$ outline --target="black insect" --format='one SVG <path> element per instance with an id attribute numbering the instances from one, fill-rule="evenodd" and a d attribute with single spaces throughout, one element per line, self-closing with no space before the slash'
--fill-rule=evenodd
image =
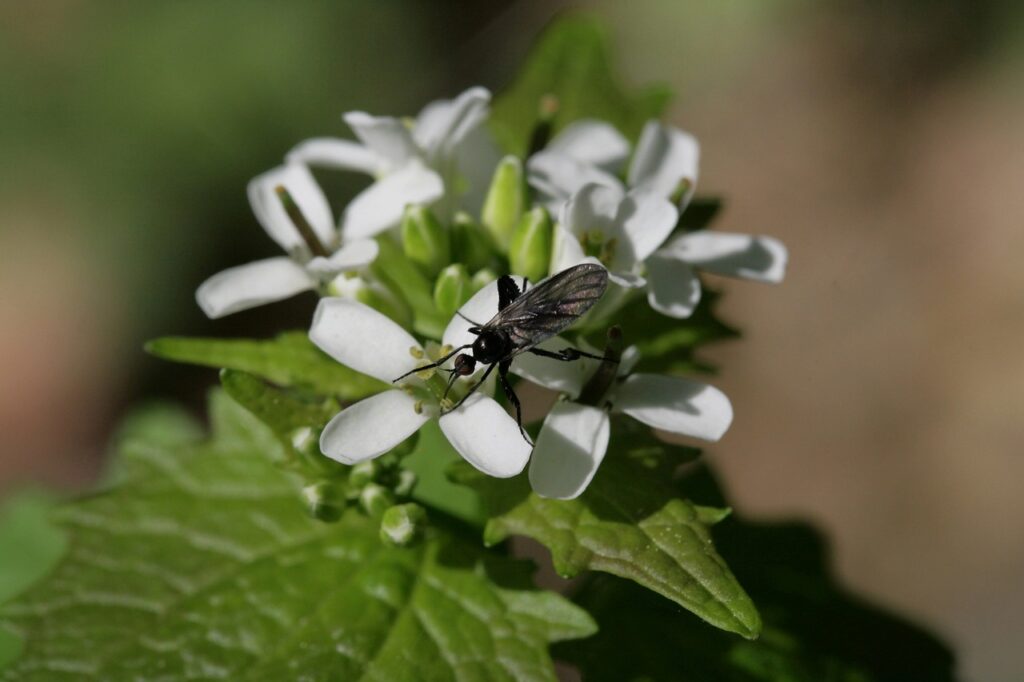
<path id="1" fill-rule="evenodd" d="M 507 378 L 512 361 L 519 354 L 525 352 L 562 361 L 572 361 L 584 357 L 604 359 L 600 356 L 569 348 L 556 352 L 535 348 L 538 344 L 562 331 L 592 307 L 606 291 L 608 280 L 607 271 L 601 265 L 585 263 L 567 269 L 548 278 L 529 290 L 525 290 L 527 282 L 524 277 L 522 292 L 510 276 L 502 276 L 498 281 L 499 306 L 497 314 L 484 325 L 467 319 L 473 326 L 467 330 L 477 336 L 474 342 L 459 347 L 435 362 L 415 369 L 394 380 L 398 381 L 416 372 L 441 366 L 454 356 L 453 368 L 447 371 L 451 373 L 445 396 L 458 377 L 472 375 L 478 362 L 489 365 L 480 380 L 446 413 L 457 409 L 487 378 L 496 366 L 503 390 L 516 411 L 517 424 L 529 443 L 522 425 L 520 402 Z M 471 355 L 460 351 L 471 348 Z"/>

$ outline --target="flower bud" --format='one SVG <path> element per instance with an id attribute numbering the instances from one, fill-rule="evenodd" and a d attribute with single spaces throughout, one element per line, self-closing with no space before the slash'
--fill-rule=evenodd
<path id="1" fill-rule="evenodd" d="M 344 512 L 346 505 L 346 498 L 344 486 L 332 481 L 318 481 L 303 488 L 302 493 L 307 505 L 307 512 L 314 518 L 328 522 L 337 521 Z"/>
<path id="2" fill-rule="evenodd" d="M 380 527 L 380 538 L 384 543 L 402 547 L 410 546 L 422 538 L 427 520 L 425 510 L 419 504 L 409 503 L 390 507 L 383 514 Z"/>
<path id="3" fill-rule="evenodd" d="M 494 257 L 493 247 L 487 234 L 467 213 L 461 211 L 455 214 L 452 227 L 453 261 L 463 263 L 472 271 L 490 265 Z"/>
<path id="4" fill-rule="evenodd" d="M 376 460 L 368 460 L 353 465 L 349 473 L 349 485 L 355 488 L 361 488 L 374 481 L 379 472 L 379 468 Z"/>
<path id="5" fill-rule="evenodd" d="M 388 508 L 392 506 L 395 501 L 391 491 L 384 487 L 374 483 L 370 483 L 365 485 L 360 493 L 359 498 L 360 505 L 368 515 L 374 518 L 380 518 Z"/>
<path id="6" fill-rule="evenodd" d="M 497 279 L 497 274 L 493 271 L 487 268 L 484 268 L 474 273 L 471 280 L 471 287 L 472 293 L 475 293 L 487 285 L 493 282 Z"/>
<path id="7" fill-rule="evenodd" d="M 510 270 L 515 274 L 521 275 L 535 282 L 545 277 L 548 273 L 552 249 L 553 225 L 545 208 L 538 206 L 531 210 L 523 216 L 512 235 L 509 250 Z"/>
<path id="8" fill-rule="evenodd" d="M 497 167 L 484 203 L 481 218 L 483 224 L 493 238 L 496 245 L 503 251 L 508 249 L 511 236 L 521 217 L 527 200 L 522 164 L 517 156 L 505 156 Z"/>
<path id="9" fill-rule="evenodd" d="M 397 497 L 407 497 L 411 494 L 413 489 L 418 481 L 418 477 L 413 471 L 406 469 L 402 469 L 398 474 L 397 481 L 393 489 Z"/>
<path id="10" fill-rule="evenodd" d="M 439 311 L 446 317 L 450 317 L 469 299 L 471 286 L 470 278 L 465 266 L 460 263 L 444 268 L 436 280 L 433 294 L 435 303 Z"/>
<path id="11" fill-rule="evenodd" d="M 401 222 L 401 233 L 405 255 L 411 260 L 421 265 L 431 274 L 436 273 L 451 261 L 451 250 L 449 234 L 428 208 L 420 206 L 407 206 Z"/>

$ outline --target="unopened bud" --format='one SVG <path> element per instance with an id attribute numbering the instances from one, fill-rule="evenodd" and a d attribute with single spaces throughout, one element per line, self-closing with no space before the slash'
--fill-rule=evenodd
<path id="1" fill-rule="evenodd" d="M 526 204 L 526 189 L 521 161 L 516 156 L 506 156 L 496 168 L 482 211 L 481 219 L 484 226 L 493 238 L 496 245 L 503 251 L 508 249 L 512 233 L 518 224 Z"/>
<path id="2" fill-rule="evenodd" d="M 391 491 L 384 487 L 374 483 L 370 483 L 365 485 L 360 493 L 359 500 L 361 506 L 368 515 L 374 518 L 380 518 L 388 508 L 392 506 L 395 501 Z"/>
<path id="3" fill-rule="evenodd" d="M 419 504 L 409 503 L 390 507 L 384 512 L 381 520 L 380 533 L 381 540 L 387 544 L 404 547 L 410 546 L 422 538 L 425 528 L 427 519 L 425 510 Z"/>
<path id="4" fill-rule="evenodd" d="M 460 263 L 448 266 L 442 270 L 436 281 L 433 294 L 435 303 L 439 311 L 447 318 L 453 316 L 458 309 L 467 301 L 471 293 L 471 284 L 469 275 L 464 265 Z"/>
<path id="5" fill-rule="evenodd" d="M 349 473 L 349 485 L 355 488 L 361 488 L 374 481 L 379 471 L 378 463 L 374 460 L 369 460 L 353 465 Z"/>
<path id="6" fill-rule="evenodd" d="M 334 482 L 326 481 L 320 481 L 303 487 L 302 493 L 307 505 L 307 512 L 314 518 L 329 522 L 337 521 L 344 512 L 346 505 L 345 487 Z"/>
<path id="7" fill-rule="evenodd" d="M 534 282 L 538 281 L 547 275 L 551 258 L 553 233 L 553 226 L 546 208 L 537 206 L 523 216 L 512 235 L 509 250 L 509 259 L 512 272 L 525 277 Z"/>
<path id="8" fill-rule="evenodd" d="M 489 238 L 485 232 L 473 219 L 469 214 L 461 211 L 454 216 L 452 227 L 453 261 L 463 263 L 472 271 L 489 265 L 494 257 L 493 248 Z"/>
<path id="9" fill-rule="evenodd" d="M 407 497 L 411 494 L 413 489 L 418 481 L 418 477 L 413 471 L 406 469 L 402 469 L 398 474 L 397 481 L 394 487 L 394 493 L 399 497 Z"/>
<path id="10" fill-rule="evenodd" d="M 421 265 L 431 274 L 436 273 L 451 261 L 451 249 L 448 231 L 434 216 L 429 209 L 419 206 L 408 206 L 401 222 L 401 233 L 405 255 L 411 260 Z"/>
<path id="11" fill-rule="evenodd" d="M 491 270 L 487 268 L 484 268 L 473 274 L 471 281 L 471 288 L 474 293 L 497 279 L 497 275 Z"/>

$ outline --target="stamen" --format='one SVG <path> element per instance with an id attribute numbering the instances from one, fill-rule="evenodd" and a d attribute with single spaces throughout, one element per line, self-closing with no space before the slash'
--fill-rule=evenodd
<path id="1" fill-rule="evenodd" d="M 416 346 L 412 346 L 409 350 L 411 356 L 416 359 L 423 359 L 425 356 L 425 354 L 421 347 Z"/>

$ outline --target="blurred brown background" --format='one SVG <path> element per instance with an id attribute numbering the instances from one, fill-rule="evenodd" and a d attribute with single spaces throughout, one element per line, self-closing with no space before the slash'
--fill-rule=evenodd
<path id="1" fill-rule="evenodd" d="M 707 2 L 607 1 L 571 4 L 606 18 L 628 83 L 667 82 L 678 92 L 671 118 L 703 141 L 701 189 L 728 199 L 719 229 L 774 234 L 791 248 L 791 268 L 781 288 L 723 281 L 725 316 L 744 327 L 746 338 L 708 354 L 725 368 L 716 381 L 731 396 L 738 416 L 730 433 L 712 452 L 740 509 L 751 515 L 808 517 L 831 533 L 839 572 L 852 587 L 925 622 L 954 643 L 966 680 L 1011 682 L 1024 672 L 1024 497 L 1018 491 L 1024 478 L 1024 267 L 1024 15 L 1017 3 L 963 0 Z M 80 490 L 101 471 L 106 440 L 129 403 L 167 397 L 198 404 L 214 373 L 162 364 L 141 354 L 142 340 L 164 334 L 267 335 L 281 328 L 306 326 L 312 297 L 211 323 L 191 301 L 195 285 L 220 267 L 275 253 L 249 214 L 243 186 L 302 137 L 346 133 L 337 115 L 353 107 L 381 113 L 414 113 L 423 102 L 477 82 L 499 90 L 560 3 L 262 2 L 219 0 L 197 3 L 60 0 L 32 3 L 0 0 L 0 494 L 34 482 Z M 353 177 L 330 188 L 338 194 L 359 188 Z"/>

